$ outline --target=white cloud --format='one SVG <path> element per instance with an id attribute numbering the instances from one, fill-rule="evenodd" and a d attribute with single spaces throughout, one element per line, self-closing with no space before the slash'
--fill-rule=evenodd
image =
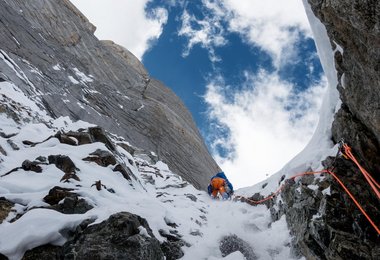
<path id="1" fill-rule="evenodd" d="M 182 22 L 181 27 L 178 33 L 179 36 L 184 36 L 189 39 L 188 43 L 183 53 L 184 57 L 188 56 L 191 50 L 195 45 L 200 44 L 203 48 L 207 49 L 209 53 L 209 57 L 212 62 L 216 62 L 221 59 L 215 54 L 214 48 L 220 46 L 225 45 L 227 41 L 224 36 L 224 29 L 221 23 L 220 17 L 216 16 L 209 16 L 202 20 L 198 20 L 194 15 L 190 15 L 185 9 L 181 17 Z"/>
<path id="2" fill-rule="evenodd" d="M 317 84 L 311 87 L 305 92 L 295 94 L 294 87 L 289 83 L 281 80 L 277 74 L 270 74 L 261 70 L 256 76 L 246 72 L 246 79 L 242 91 L 234 90 L 230 87 L 226 86 L 220 78 L 212 81 L 207 87 L 205 99 L 209 107 L 209 115 L 211 120 L 216 122 L 217 126 L 213 127 L 214 136 L 213 144 L 214 156 L 219 164 L 236 186 L 241 187 L 256 183 L 279 170 L 293 157 L 302 150 L 311 137 L 318 120 L 318 113 L 322 94 L 327 83 L 324 78 Z M 228 135 L 224 137 L 218 133 L 218 127 L 228 130 Z M 217 151 L 219 146 L 229 151 L 225 157 Z"/>
<path id="3" fill-rule="evenodd" d="M 295 57 L 297 54 L 293 46 L 299 39 L 301 35 L 311 36 L 309 25 L 302 2 L 298 0 L 288 0 L 284 1 L 274 0 L 223 0 L 219 1 L 211 0 L 202 0 L 204 19 L 198 20 L 186 11 L 182 17 L 183 21 L 182 27 L 179 32 L 180 35 L 188 37 L 189 41 L 185 51 L 187 55 L 195 44 L 199 44 L 210 52 L 210 57 L 217 57 L 214 48 L 226 44 L 227 33 L 239 33 L 245 42 L 256 46 L 267 52 L 272 57 L 274 66 L 278 68 L 284 60 L 288 60 Z M 226 23 L 226 29 L 222 26 Z M 212 61 L 218 61 L 217 58 Z"/>
<path id="4" fill-rule="evenodd" d="M 98 28 L 95 34 L 99 39 L 106 40 L 111 40 L 125 47 L 132 52 L 140 61 L 144 53 L 151 47 L 151 43 L 161 35 L 163 25 L 167 22 L 168 14 L 166 9 L 162 8 L 157 8 L 146 14 L 145 7 L 150 0 L 131 1 L 109 0 L 71 0 L 74 5 Z"/>
<path id="5" fill-rule="evenodd" d="M 301 0 L 288 0 L 284 1 L 272 0 L 268 0 L 264 1 L 260 0 L 223 0 L 224 7 L 233 13 L 233 17 L 229 22 L 229 30 L 235 32 L 239 33 L 250 43 L 258 46 L 269 53 L 273 58 L 275 66 L 278 67 L 283 60 L 288 60 L 294 49 L 293 45 L 299 38 L 301 33 L 311 37 L 310 26 Z"/>

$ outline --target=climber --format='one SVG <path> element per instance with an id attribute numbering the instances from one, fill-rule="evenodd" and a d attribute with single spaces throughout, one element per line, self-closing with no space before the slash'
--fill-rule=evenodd
<path id="1" fill-rule="evenodd" d="M 214 176 L 212 177 L 209 185 L 208 186 L 208 193 L 212 198 L 216 199 L 218 195 L 218 193 L 220 194 L 223 200 L 228 200 L 226 199 L 230 198 L 234 191 L 233 192 L 233 187 L 231 183 L 228 180 L 224 173 L 225 172 L 219 172 Z"/>

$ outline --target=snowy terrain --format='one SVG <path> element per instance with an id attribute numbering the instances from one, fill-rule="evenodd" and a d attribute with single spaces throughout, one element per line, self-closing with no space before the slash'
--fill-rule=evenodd
<path id="1" fill-rule="evenodd" d="M 86 219 L 95 219 L 94 224 L 102 222 L 115 212 L 127 211 L 146 218 L 156 238 L 162 242 L 166 239 L 160 235 L 159 229 L 169 233 L 175 229 L 188 246 L 181 247 L 185 254 L 183 259 L 246 259 L 239 251 L 223 258 L 219 249 L 220 240 L 225 236 L 235 234 L 250 244 L 259 259 L 292 259 L 290 246 L 291 240 L 284 216 L 276 222 L 272 222 L 270 211 L 263 205 L 253 207 L 245 203 L 229 201 L 215 201 L 210 199 L 206 192 L 198 190 L 171 171 L 164 162 L 152 162 L 147 155 L 133 156 L 120 146 L 116 146 L 117 152 L 110 151 L 104 143 L 99 142 L 74 146 L 62 143 L 56 138 L 46 139 L 60 131 L 65 132 L 91 127 L 87 122 L 73 122 L 68 118 L 52 119 L 14 85 L 0 81 L 0 103 L 8 105 L 16 111 L 17 117 L 8 117 L 0 112 L 0 145 L 4 151 L 0 155 L 0 176 L 21 165 L 26 160 L 34 161 L 37 157 L 61 154 L 70 157 L 78 169 L 76 173 L 80 180 L 71 179 L 67 182 L 60 181 L 64 173 L 53 164 L 42 164 L 42 173 L 20 169 L 0 178 L 0 197 L 4 197 L 15 204 L 11 212 L 0 226 L 0 252 L 12 259 L 20 259 L 26 250 L 48 243 L 61 246 L 66 240 L 59 231 L 66 228 L 73 229 Z M 327 73 L 329 86 L 322 108 L 320 122 L 315 134 L 308 146 L 279 172 L 262 183 L 236 191 L 238 195 L 252 196 L 256 191 L 265 196 L 276 190 L 283 175 L 288 177 L 307 170 L 321 170 L 320 161 L 330 155 L 335 155 L 336 151 L 330 139 L 330 129 L 333 116 L 339 103 L 333 59 L 333 54 L 324 28 L 314 17 L 307 2 L 303 1 L 310 20 L 324 69 Z M 49 205 L 43 199 L 54 186 L 72 189 L 94 208 L 83 214 L 64 214 L 51 209 L 47 209 Z M 93 162 L 81 160 L 98 149 L 114 153 L 118 163 L 126 165 L 131 171 L 134 177 L 127 181 L 120 173 L 112 170 L 113 165 L 103 167 Z M 97 191 L 93 184 L 99 180 L 107 187 Z M 25 144 L 25 140 L 40 144 L 34 145 Z M 120 142 L 120 138 L 113 137 L 113 143 Z M 87 82 L 92 78 L 81 78 Z M 175 223 L 176 227 L 167 224 Z M 264 183 L 268 184 L 262 189 Z"/>
<path id="2" fill-rule="evenodd" d="M 17 87 L 8 83 L 0 83 L 1 101 L 18 107 L 18 116 L 25 118 L 34 118 L 35 122 L 18 122 L 1 114 L 0 129 L 4 136 L 13 136 L 8 138 L 0 137 L 0 144 L 7 154 L 0 157 L 0 176 L 19 166 L 26 160 L 34 161 L 39 156 L 46 157 L 59 154 L 69 156 L 79 170 L 77 172 L 80 181 L 72 179 L 67 182 L 60 181 L 64 173 L 53 164 L 41 165 L 42 169 L 40 173 L 20 169 L 0 178 L 0 197 L 4 197 L 15 204 L 12 211 L 0 226 L 0 233 L 5 235 L 0 236 L 0 252 L 12 259 L 20 259 L 26 250 L 48 243 L 60 246 L 66 241 L 59 231 L 65 228 L 72 229 L 86 219 L 96 219 L 95 224 L 107 219 L 113 213 L 127 211 L 146 218 L 156 237 L 162 242 L 166 239 L 160 235 L 159 230 L 169 232 L 174 228 L 189 245 L 182 248 L 185 254 L 184 259 L 218 259 L 223 258 L 219 249 L 219 240 L 226 235 L 235 234 L 251 245 L 259 259 L 291 259 L 290 246 L 290 238 L 284 217 L 275 223 L 271 223 L 270 212 L 264 205 L 254 207 L 245 203 L 229 201 L 212 201 L 206 192 L 198 190 L 175 174 L 171 172 L 163 162 L 152 163 L 147 156 L 132 157 L 126 150 L 117 145 L 117 161 L 125 164 L 131 169 L 136 179 L 126 180 L 120 173 L 112 171 L 112 165 L 105 167 L 100 166 L 95 163 L 81 160 L 97 149 L 108 150 L 104 143 L 99 142 L 76 146 L 69 146 L 54 138 L 44 141 L 59 130 L 65 132 L 82 128 L 89 128 L 90 124 L 81 121 L 73 123 L 67 118 L 51 119 L 38 109 L 32 101 L 18 91 Z M 94 207 L 83 214 L 63 214 L 55 210 L 47 209 L 48 205 L 43 199 L 54 186 L 72 189 Z M 245 259 L 240 252 L 235 252 L 224 259 Z M 99 180 L 108 188 L 99 191 L 92 185 Z M 25 144 L 25 140 L 41 144 L 33 146 Z M 178 227 L 171 227 L 166 223 L 176 223 Z"/>

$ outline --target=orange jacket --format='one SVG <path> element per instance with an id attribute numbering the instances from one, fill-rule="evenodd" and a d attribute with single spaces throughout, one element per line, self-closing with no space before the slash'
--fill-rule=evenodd
<path id="1" fill-rule="evenodd" d="M 216 177 L 211 180 L 212 194 L 213 197 L 216 197 L 218 193 L 218 191 L 221 195 L 226 192 L 225 189 L 226 181 L 222 178 Z"/>

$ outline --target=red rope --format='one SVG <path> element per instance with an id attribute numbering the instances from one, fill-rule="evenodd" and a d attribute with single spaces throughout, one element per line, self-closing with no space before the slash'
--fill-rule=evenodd
<path id="1" fill-rule="evenodd" d="M 294 175 L 289 178 L 290 179 L 295 179 L 295 178 L 307 175 L 312 175 L 324 173 L 330 174 L 341 186 L 346 193 L 348 194 L 351 199 L 367 219 L 379 235 L 380 235 L 380 230 L 376 225 L 369 215 L 366 212 L 360 204 L 343 183 L 336 174 L 329 170 L 321 170 L 323 171 L 309 172 L 305 172 Z M 264 199 L 258 200 L 249 199 L 243 196 L 236 196 L 237 199 L 242 199 L 242 200 L 250 202 L 254 204 L 260 204 L 273 198 L 279 194 L 283 189 L 285 186 L 285 184 L 282 184 L 274 193 Z"/>
<path id="2" fill-rule="evenodd" d="M 343 183 L 337 176 L 336 174 L 328 170 L 327 171 L 328 173 L 333 176 L 335 180 L 339 183 L 344 190 L 350 197 L 351 199 L 356 205 L 377 232 L 380 236 L 380 230 L 376 225 L 360 204 L 351 193 L 348 189 Z"/>
<path id="3" fill-rule="evenodd" d="M 344 151 L 345 155 L 351 159 L 358 167 L 373 190 L 379 199 L 380 199 L 380 191 L 378 190 L 380 187 L 380 186 L 373 178 L 359 163 L 353 154 L 352 155 L 351 149 L 347 144 L 343 144 Z"/>

